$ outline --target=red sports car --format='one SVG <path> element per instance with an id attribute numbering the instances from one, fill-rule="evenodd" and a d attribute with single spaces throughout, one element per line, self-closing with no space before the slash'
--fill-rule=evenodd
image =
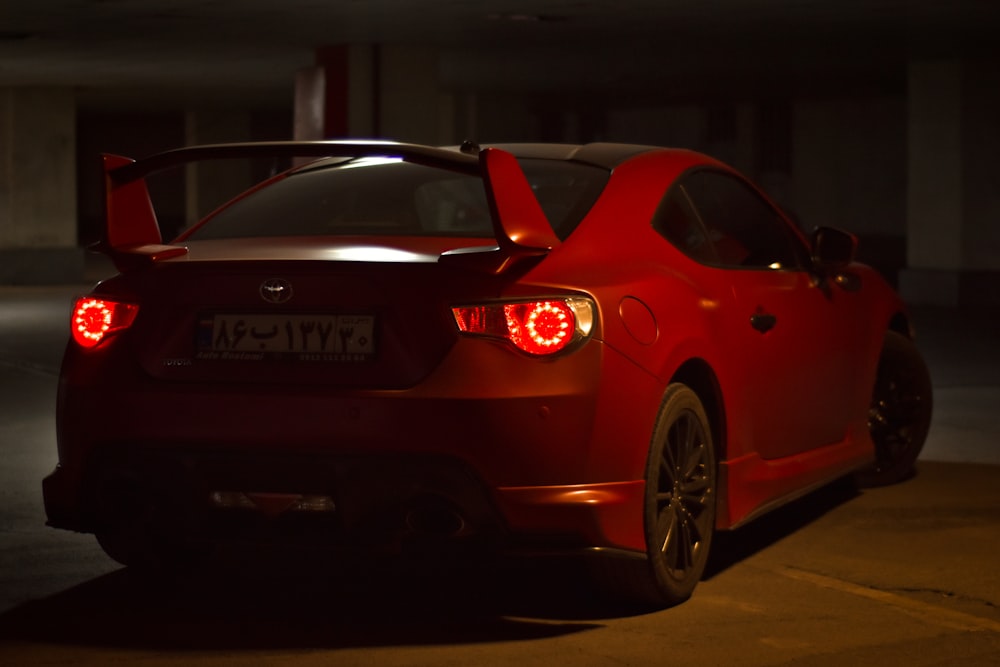
<path id="1" fill-rule="evenodd" d="M 902 302 L 873 269 L 854 262 L 855 237 L 824 227 L 806 238 L 768 198 L 732 168 L 694 151 L 617 144 L 434 147 L 382 142 L 279 142 L 190 147 L 136 161 L 106 155 L 106 233 L 100 247 L 120 270 L 76 302 L 57 403 L 59 466 L 43 483 L 49 524 L 95 534 L 109 556 L 130 566 L 168 565 L 212 544 L 233 540 L 301 541 L 335 549 L 398 553 L 445 547 L 590 554 L 595 577 L 625 596 L 662 606 L 686 600 L 702 575 L 714 531 L 734 527 L 836 478 L 859 472 L 875 484 L 901 479 L 911 470 L 929 428 L 932 389 Z M 316 158 L 272 177 L 224 206 L 168 244 L 163 242 L 145 180 L 151 172 L 190 161 L 260 156 Z"/>

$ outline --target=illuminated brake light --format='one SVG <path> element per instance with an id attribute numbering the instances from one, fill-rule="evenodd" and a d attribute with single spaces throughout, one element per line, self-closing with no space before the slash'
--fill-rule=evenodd
<path id="1" fill-rule="evenodd" d="M 131 325 L 135 318 L 138 309 L 137 305 L 91 297 L 85 297 L 77 300 L 75 304 L 72 319 L 72 337 L 81 347 L 92 348 L 98 345 L 110 335 Z"/>
<path id="2" fill-rule="evenodd" d="M 521 351 L 534 355 L 549 355 L 561 351 L 590 334 L 593 320 L 592 304 L 588 299 L 566 298 L 456 307 L 452 310 L 458 329 L 464 334 L 505 339 Z"/>
<path id="3" fill-rule="evenodd" d="M 557 301 L 547 301 L 527 304 L 506 305 L 504 308 L 511 342 L 520 349 L 533 354 L 546 354 L 563 349 L 570 342 L 575 331 L 575 316 L 572 310 L 566 303 Z"/>

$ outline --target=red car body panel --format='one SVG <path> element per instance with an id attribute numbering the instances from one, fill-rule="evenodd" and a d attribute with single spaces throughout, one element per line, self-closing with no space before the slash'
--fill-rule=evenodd
<path id="1" fill-rule="evenodd" d="M 164 246 L 142 179 L 148 169 L 190 157 L 243 155 L 257 149 L 188 149 L 146 164 L 108 157 L 107 231 L 103 246 L 123 273 L 95 287 L 95 295 L 140 304 L 136 323 L 91 350 L 68 345 L 58 394 L 59 469 L 44 482 L 50 524 L 92 531 L 98 518 L 83 499 L 95 483 L 95 461 L 107 454 L 116 460 L 168 452 L 172 465 L 193 475 L 203 455 L 232 460 L 287 458 L 443 459 L 468 472 L 507 533 L 523 537 L 566 537 L 570 546 L 643 552 L 643 482 L 650 439 L 666 386 L 696 370 L 711 388 L 720 481 L 716 526 L 726 529 L 869 462 L 873 456 L 866 418 L 882 336 L 904 307 L 874 271 L 858 264 L 848 267 L 860 290 L 825 284 L 811 271 L 736 270 L 699 263 L 665 240 L 649 223 L 676 179 L 696 167 L 736 174 L 708 156 L 680 150 L 639 151 L 615 164 L 599 196 L 567 240 L 557 236 L 513 153 L 487 148 L 472 161 L 455 151 L 399 147 L 405 159 L 483 177 L 495 238 L 459 236 L 308 236 L 198 240 L 197 229 Z M 206 315 L 278 310 L 259 301 L 260 280 L 281 276 L 296 287 L 290 313 L 342 312 L 376 317 L 381 328 L 378 357 L 360 364 L 230 363 L 192 355 L 192 339 Z M 543 360 L 517 352 L 506 341 L 461 336 L 448 316 L 457 303 L 498 302 L 537 297 L 585 298 L 597 305 L 592 329 L 575 349 Z M 449 463 L 447 473 L 397 474 L 415 491 L 462 495 Z M 311 156 L 350 154 L 359 143 L 308 147 Z M 772 317 L 778 324 L 764 334 L 750 325 L 756 316 Z M 246 474 L 255 484 L 266 477 L 266 463 Z M 359 474 L 372 488 L 360 495 L 383 493 L 376 479 Z M 297 151 L 293 144 L 269 144 L 270 149 Z"/>

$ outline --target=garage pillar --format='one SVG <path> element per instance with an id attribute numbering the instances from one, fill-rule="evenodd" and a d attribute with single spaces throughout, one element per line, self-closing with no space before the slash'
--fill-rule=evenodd
<path id="1" fill-rule="evenodd" d="M 900 292 L 911 303 L 951 306 L 1000 306 L 1000 177 L 996 157 L 1000 152 L 1000 128 L 995 121 L 1000 115 L 1000 74 L 993 63 L 970 61 L 916 61 L 909 64 L 907 247 L 908 268 L 900 274 Z"/>
<path id="2" fill-rule="evenodd" d="M 83 275 L 83 251 L 77 247 L 76 140 L 75 95 L 70 88 L 0 87 L 0 284 L 53 284 L 81 282 Z"/>
<path id="3" fill-rule="evenodd" d="M 316 66 L 298 71 L 295 83 L 295 138 L 303 140 L 346 138 L 381 138 L 410 142 L 434 144 L 454 143 L 456 119 L 454 96 L 441 92 L 438 50 L 394 45 L 339 45 L 316 49 Z"/>
<path id="4" fill-rule="evenodd" d="M 374 137 L 379 134 L 379 120 L 375 112 L 377 108 L 378 64 L 378 47 L 367 45 L 339 45 L 322 47 L 316 50 L 315 66 L 303 69 L 296 73 L 295 85 L 293 137 L 298 140 L 311 140 Z"/>

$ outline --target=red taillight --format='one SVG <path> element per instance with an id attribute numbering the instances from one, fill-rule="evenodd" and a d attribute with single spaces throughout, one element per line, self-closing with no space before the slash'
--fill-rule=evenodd
<path id="1" fill-rule="evenodd" d="M 73 339 L 81 346 L 85 348 L 92 348 L 98 345 L 110 335 L 131 325 L 138 310 L 137 305 L 92 297 L 85 297 L 77 300 L 74 307 L 72 322 L 72 331 Z"/>
<path id="2" fill-rule="evenodd" d="M 505 305 L 504 309 L 511 342 L 520 349 L 533 354 L 548 354 L 562 349 L 572 341 L 575 330 L 575 313 L 564 301 L 545 301 L 526 304 Z"/>
<path id="3" fill-rule="evenodd" d="M 549 355 L 565 349 L 573 343 L 589 335 L 592 327 L 593 317 L 593 308 L 590 300 L 579 298 L 566 298 L 455 307 L 452 314 L 460 331 L 466 334 L 506 339 L 520 350 L 533 355 Z"/>

